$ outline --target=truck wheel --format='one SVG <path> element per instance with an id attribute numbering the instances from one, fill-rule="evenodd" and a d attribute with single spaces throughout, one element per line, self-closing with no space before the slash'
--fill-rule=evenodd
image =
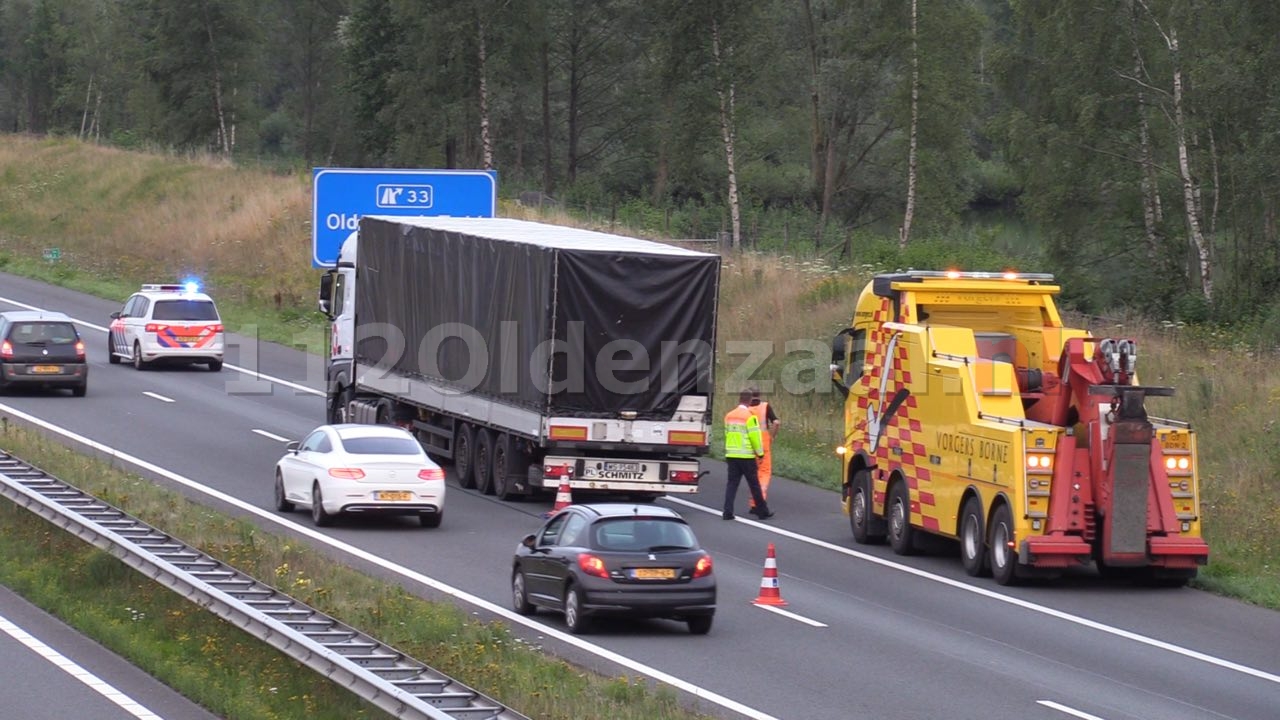
<path id="1" fill-rule="evenodd" d="M 493 433 L 485 428 L 479 428 L 476 434 L 475 441 L 475 473 L 477 490 L 486 495 L 494 495 L 494 470 Z"/>
<path id="2" fill-rule="evenodd" d="M 329 424 L 338 424 L 348 422 L 349 405 L 353 398 L 353 390 L 348 386 L 343 388 L 330 398 L 330 404 L 328 412 L 328 420 Z"/>
<path id="3" fill-rule="evenodd" d="M 873 515 L 871 497 L 871 480 L 869 471 L 864 469 L 855 472 L 850 489 L 850 524 L 855 542 L 859 544 L 879 544 L 885 541 L 884 522 Z"/>
<path id="4" fill-rule="evenodd" d="M 960 542 L 962 563 L 969 576 L 980 577 L 990 573 L 983 516 L 982 505 L 977 496 L 972 496 L 965 502 L 961 514 Z"/>
<path id="5" fill-rule="evenodd" d="M 989 548 L 991 573 L 998 584 L 1007 586 L 1017 584 L 1018 579 L 1016 571 L 1017 556 L 1009 544 L 1014 541 L 1011 516 L 1007 505 L 1002 504 L 994 513 L 991 526 Z"/>
<path id="6" fill-rule="evenodd" d="M 886 511 L 888 526 L 888 538 L 893 551 L 899 555 L 911 555 L 915 553 L 914 540 L 915 531 L 910 523 L 910 505 L 908 489 L 904 480 L 897 480 L 892 488 Z"/>
<path id="7" fill-rule="evenodd" d="M 469 423 L 461 423 L 456 426 L 453 444 L 453 456 L 457 478 L 461 487 L 467 489 L 473 489 L 476 485 L 474 469 L 474 455 L 473 450 L 474 430 Z"/>

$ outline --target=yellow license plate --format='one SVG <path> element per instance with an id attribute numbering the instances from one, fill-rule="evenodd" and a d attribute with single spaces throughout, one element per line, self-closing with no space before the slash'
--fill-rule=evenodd
<path id="1" fill-rule="evenodd" d="M 377 499 L 384 501 L 408 501 L 412 500 L 413 496 L 411 492 L 403 491 L 380 491 L 376 493 Z"/>
<path id="2" fill-rule="evenodd" d="M 180 336 L 176 338 L 179 342 L 188 344 L 197 342 L 201 339 L 197 336 Z"/>
<path id="3" fill-rule="evenodd" d="M 55 374 L 61 372 L 61 367 L 54 365 L 37 365 L 32 368 L 33 373 L 44 374 Z"/>
<path id="4" fill-rule="evenodd" d="M 1164 435 L 1162 443 L 1165 450 L 1189 450 L 1189 435 L 1182 433 Z"/>
<path id="5" fill-rule="evenodd" d="M 677 576 L 674 568 L 636 568 L 633 572 L 633 577 L 637 579 L 673 579 Z"/>

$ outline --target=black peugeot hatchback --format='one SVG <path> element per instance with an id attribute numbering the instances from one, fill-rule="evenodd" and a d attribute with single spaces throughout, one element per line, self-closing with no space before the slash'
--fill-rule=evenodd
<path id="1" fill-rule="evenodd" d="M 711 629 L 716 603 L 716 583 L 711 556 L 700 547 L 692 530 L 676 512 L 665 507 L 648 504 L 599 503 L 568 506 L 551 516 L 538 531 L 525 537 L 516 548 L 511 575 L 513 608 L 520 614 L 532 614 L 538 607 L 562 613 L 569 631 L 576 634 L 587 632 L 593 618 L 605 616 L 672 619 L 685 622 L 691 634 L 703 635 Z"/>
<path id="2" fill-rule="evenodd" d="M 74 396 L 81 397 L 86 394 L 88 370 L 85 346 L 72 320 L 63 313 L 42 311 L 12 311 L 0 313 L 0 391 L 14 387 L 51 388 L 68 388 Z"/>

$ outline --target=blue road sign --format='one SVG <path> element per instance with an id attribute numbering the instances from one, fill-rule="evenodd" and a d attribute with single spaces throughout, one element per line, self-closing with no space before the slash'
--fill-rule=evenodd
<path id="1" fill-rule="evenodd" d="M 360 217 L 367 215 L 494 217 L 497 211 L 496 172 L 476 170 L 429 170 L 314 168 L 313 173 L 313 268 L 335 267 L 342 242 L 357 229 Z"/>

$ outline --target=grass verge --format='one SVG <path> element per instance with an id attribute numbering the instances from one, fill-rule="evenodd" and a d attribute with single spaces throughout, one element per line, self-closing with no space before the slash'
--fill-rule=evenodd
<path id="1" fill-rule="evenodd" d="M 144 479 L 77 452 L 6 420 L 0 424 L 0 447 L 157 528 L 406 653 L 517 710 L 540 720 L 591 718 L 695 720 L 706 717 L 683 708 L 673 690 L 638 677 L 602 677 L 546 655 L 511 632 L 504 623 L 477 621 L 449 602 L 430 602 L 396 585 L 372 579 L 303 544 L 266 532 L 249 521 L 223 515 Z M 337 720 L 390 717 L 312 671 L 139 574 L 131 568 L 10 502 L 0 502 L 0 582 L 218 715 L 231 720 Z"/>

